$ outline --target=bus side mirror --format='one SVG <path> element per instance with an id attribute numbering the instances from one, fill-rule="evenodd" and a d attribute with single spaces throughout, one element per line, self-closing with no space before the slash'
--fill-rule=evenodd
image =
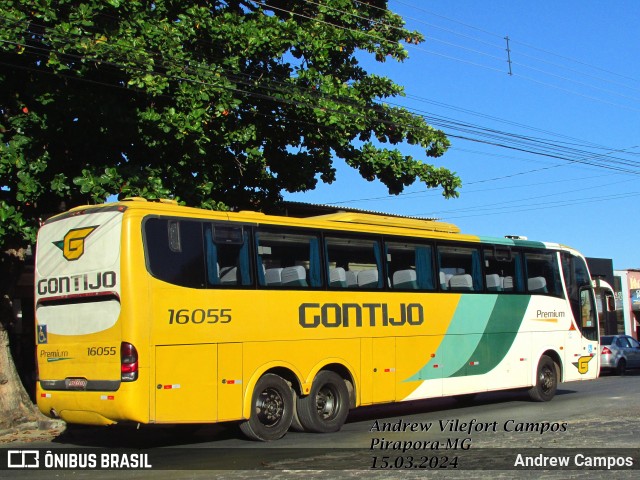
<path id="1" fill-rule="evenodd" d="M 606 300 L 607 310 L 608 312 L 612 312 L 615 311 L 615 298 L 611 295 L 606 295 Z"/>

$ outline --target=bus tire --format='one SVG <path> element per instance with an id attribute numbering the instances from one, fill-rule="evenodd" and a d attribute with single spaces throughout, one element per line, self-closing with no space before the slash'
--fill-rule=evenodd
<path id="1" fill-rule="evenodd" d="M 528 392 L 530 397 L 534 401 L 543 402 L 550 401 L 554 396 L 556 392 L 558 383 L 558 368 L 555 362 L 550 357 L 543 355 L 539 361 L 536 373 L 536 382 L 534 386 L 530 388 Z"/>
<path id="2" fill-rule="evenodd" d="M 319 433 L 326 433 L 338 431 L 344 423 L 349 412 L 349 393 L 344 379 L 336 373 L 329 371 L 321 371 L 314 380 L 309 395 L 297 398 L 297 412 L 299 420 L 305 431 Z"/>
<path id="3" fill-rule="evenodd" d="M 299 397 L 295 390 L 292 389 L 293 399 L 293 406 L 294 404 L 292 423 L 290 429 L 296 432 L 305 432 L 305 428 L 301 423 L 299 418 L 297 405 Z"/>
<path id="4" fill-rule="evenodd" d="M 290 385 L 280 376 L 273 374 L 265 374 L 258 381 L 252 394 L 251 413 L 249 419 L 240 424 L 241 431 L 251 440 L 266 441 L 277 440 L 285 435 L 292 423 L 294 404 Z"/>

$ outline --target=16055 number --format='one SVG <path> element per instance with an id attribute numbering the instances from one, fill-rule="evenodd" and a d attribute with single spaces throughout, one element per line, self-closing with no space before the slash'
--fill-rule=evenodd
<path id="1" fill-rule="evenodd" d="M 188 309 L 169 309 L 169 324 L 186 324 L 190 323 L 197 324 L 214 324 L 219 323 L 221 324 L 230 323 L 232 319 L 231 313 L 231 309 L 226 309 L 196 309 L 192 310 Z"/>
<path id="2" fill-rule="evenodd" d="M 87 356 L 114 356 L 118 354 L 117 350 L 115 346 L 92 346 L 87 348 Z"/>

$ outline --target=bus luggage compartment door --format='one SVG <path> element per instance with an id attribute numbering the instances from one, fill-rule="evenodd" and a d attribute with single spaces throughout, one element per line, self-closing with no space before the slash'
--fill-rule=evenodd
<path id="1" fill-rule="evenodd" d="M 373 370 L 372 376 L 373 380 L 372 390 L 373 396 L 373 403 L 379 403 L 395 401 L 396 373 L 396 339 L 393 337 L 384 337 L 382 338 L 373 338 L 372 362 Z"/>
<path id="2" fill-rule="evenodd" d="M 216 415 L 217 405 L 217 344 L 198 344 L 196 345 L 172 345 L 156 347 L 155 412 L 155 420 L 159 423 L 177 423 L 214 422 L 218 419 Z"/>

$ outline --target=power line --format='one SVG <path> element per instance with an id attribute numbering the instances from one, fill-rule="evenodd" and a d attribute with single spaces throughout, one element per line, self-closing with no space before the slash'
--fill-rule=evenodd
<path id="1" fill-rule="evenodd" d="M 307 15 L 303 15 L 294 11 L 269 5 L 256 0 L 256 4 L 264 6 L 266 8 L 278 10 L 284 13 L 288 13 L 313 21 L 328 24 L 335 28 L 339 28 L 346 31 L 350 31 L 356 33 L 362 33 L 348 28 L 329 23 Z M 412 48 L 416 48 L 427 53 L 459 61 L 481 68 L 497 71 L 502 71 L 479 63 L 424 49 L 411 45 Z M 600 101 L 625 108 L 634 108 L 627 106 L 618 104 L 597 98 L 597 97 L 588 96 L 572 90 L 562 88 L 563 91 L 575 94 L 591 100 Z M 349 15 L 353 17 L 365 20 L 371 20 L 371 19 L 329 6 L 323 5 L 326 9 Z M 554 88 L 561 88 L 532 78 L 520 75 L 521 78 Z M 565 79 L 569 81 L 575 81 L 566 77 L 562 77 L 548 72 L 541 71 L 541 72 Z M 365 35 L 378 41 L 384 40 L 383 38 L 368 34 Z M 374 23 L 384 24 L 394 28 L 399 28 L 381 21 L 373 20 Z M 321 5 L 310 0 L 304 0 L 309 4 L 319 6 Z M 383 11 L 387 11 L 378 7 L 368 5 L 366 6 Z M 444 42 L 456 47 L 467 48 L 448 42 Z M 532 68 L 539 71 L 541 70 L 523 64 L 519 64 L 528 68 Z M 576 82 L 584 85 L 596 88 L 583 82 Z M 473 51 L 484 54 L 485 53 L 474 50 Z M 625 96 L 628 98 L 634 99 L 634 97 Z M 434 40 L 440 41 L 438 38 Z M 494 56 L 493 58 L 499 58 Z"/>
<path id="2" fill-rule="evenodd" d="M 527 54 L 526 52 L 518 51 L 518 56 L 524 57 L 562 69 L 585 76 L 598 80 L 602 82 L 609 83 L 632 90 L 636 91 L 640 91 L 640 88 L 636 88 L 620 82 L 584 72 L 547 60 L 531 55 Z M 525 64 L 521 64 L 527 68 L 532 68 Z"/>
<path id="3" fill-rule="evenodd" d="M 432 215 L 464 212 L 469 210 L 478 211 L 492 210 L 497 207 L 502 208 L 519 208 L 523 206 L 548 204 L 552 204 L 560 202 L 564 202 L 584 199 L 586 197 L 581 197 L 578 199 L 571 199 L 554 202 L 549 202 L 547 198 L 555 196 L 564 196 L 568 194 L 579 192 L 585 192 L 584 187 L 579 189 L 567 190 L 545 195 L 545 200 L 541 202 L 540 195 L 513 200 L 510 200 L 508 205 L 503 201 L 481 205 L 474 205 L 469 207 L 465 207 L 446 210 L 434 211 L 422 215 Z M 620 180 L 622 181 L 613 182 L 606 184 L 600 184 L 598 188 L 632 182 L 633 180 Z M 518 203 L 534 201 L 534 204 L 517 205 Z M 627 193 L 622 194 L 618 193 L 614 196 L 623 196 Z M 591 198 L 601 198 L 601 196 L 596 196 Z M 630 192 L 633 194 L 640 192 Z"/>
<path id="4" fill-rule="evenodd" d="M 255 92 L 251 92 L 241 89 L 236 89 L 237 92 L 258 98 L 262 98 L 285 103 L 292 104 L 284 99 L 280 98 L 274 96 L 274 93 L 284 93 L 279 90 L 278 82 L 274 84 L 270 82 L 268 85 L 260 85 L 268 94 L 260 94 Z M 222 76 L 233 83 L 248 85 L 254 79 L 249 75 L 245 75 L 245 81 L 236 74 L 236 78 L 231 78 L 230 72 L 221 71 L 226 74 Z M 504 134 L 507 132 L 502 132 L 485 129 L 478 130 L 479 126 L 467 124 L 464 128 L 471 129 L 472 132 L 475 129 L 476 134 L 480 132 L 486 132 L 482 134 L 489 134 L 493 135 L 498 134 Z M 517 136 L 510 134 L 506 134 L 521 141 L 523 140 L 536 142 L 540 144 L 539 139 L 532 139 L 532 137 Z M 177 77 L 164 74 L 165 78 L 172 78 L 176 80 L 195 82 L 194 79 Z M 547 205 L 566 206 L 576 204 L 576 202 L 569 202 L 565 201 L 563 202 L 555 202 Z M 116 68 L 131 68 L 111 61 L 110 65 Z M 612 200 L 620 197 L 606 197 L 598 196 L 596 201 L 601 201 L 604 199 Z M 566 161 L 569 158 L 556 155 L 548 155 L 554 158 L 561 158 Z M 532 209 L 527 209 L 523 210 L 522 207 L 527 207 L 527 205 L 516 207 L 520 209 L 515 211 L 526 211 Z M 540 201 L 536 202 L 534 210 L 540 208 Z M 214 86 L 207 82 L 197 82 L 203 85 L 210 86 Z M 476 141 L 476 139 L 465 138 L 464 136 L 457 136 L 462 139 Z M 630 193 L 628 194 L 621 194 L 635 197 L 636 193 Z M 495 142 L 485 142 L 492 145 L 499 145 Z M 553 147 L 554 149 L 560 148 L 556 143 Z M 489 179 L 484 181 L 490 181 L 500 179 L 499 177 L 495 179 Z M 602 165 L 596 165 L 589 163 L 586 164 L 590 165 L 602 167 Z M 161 72 L 153 72 L 157 75 L 163 75 Z M 219 88 L 229 88 L 224 86 L 215 86 Z M 333 98 L 338 104 L 341 100 Z M 537 155 L 542 155 L 538 152 L 531 152 Z M 75 58 L 81 59 L 86 57 L 79 56 Z M 424 114 L 421 115 L 426 119 L 429 118 Z M 584 199 L 577 203 L 585 203 Z M 100 61 L 102 60 L 91 59 L 91 61 Z M 591 154 L 595 159 L 597 155 Z M 444 119 L 445 123 L 446 122 L 451 120 Z M 476 215 L 465 215 L 468 216 L 478 216 Z M 455 218 L 465 218 L 460 216 Z M 513 146 L 509 146 L 508 148 L 513 148 Z M 586 162 L 577 162 L 581 164 Z M 528 151 L 523 149 L 520 151 Z M 598 155 L 601 157 L 606 155 Z M 608 169 L 612 167 L 604 167 Z M 479 182 L 471 182 L 474 183 L 481 183 Z M 456 125 L 455 126 L 460 127 L 460 125 Z M 110 84 L 109 86 L 115 86 Z M 306 106 L 312 106 L 308 104 Z M 265 114 L 259 114 L 265 116 Z M 573 162 L 575 160 L 569 160 Z"/>
<path id="5" fill-rule="evenodd" d="M 546 87 L 558 89 L 577 96 L 593 101 L 600 102 L 614 106 L 635 111 L 640 111 L 640 109 L 624 104 L 613 102 L 597 97 L 535 79 L 528 76 L 517 74 L 518 77 Z M 573 79 L 518 62 L 511 62 L 513 63 L 546 75 L 619 96 L 636 101 L 640 101 L 640 98 L 637 98 Z M 413 45 L 409 45 L 410 48 L 433 55 L 464 63 L 484 69 L 502 72 L 502 70 L 475 62 L 450 55 L 429 50 Z M 433 40 L 452 46 L 470 51 L 499 60 L 504 59 L 492 55 L 432 37 L 427 37 Z M 278 8 L 278 10 L 301 16 L 313 21 L 321 21 L 308 16 L 302 15 L 287 9 Z M 345 11 L 326 6 L 329 9 L 359 18 L 366 18 Z M 437 16 L 432 12 L 401 2 L 397 2 Z M 308 3 L 319 5 L 309 0 L 304 0 Z M 372 7 L 383 11 L 386 10 L 379 7 Z M 256 3 L 266 6 L 267 5 L 260 2 Z M 470 25 L 462 24 L 468 27 L 472 27 Z M 350 30 L 343 27 L 337 27 L 343 29 Z M 497 37 L 497 34 L 491 34 Z"/>
<path id="6" fill-rule="evenodd" d="M 596 85 L 544 70 L 522 62 L 512 61 L 513 65 L 535 71 L 543 75 L 552 77 L 569 82 L 635 101 L 640 101 L 640 98 L 625 94 L 618 91 L 604 88 Z M 616 81 L 597 76 L 546 60 L 529 55 L 525 52 L 518 51 L 517 55 L 529 58 L 581 75 L 592 78 L 636 91 L 640 90 Z M 617 103 L 558 86 L 524 75 L 518 75 L 524 80 L 533 82 L 546 87 L 559 88 L 566 92 L 594 101 L 607 103 L 617 107 L 638 110 L 627 105 Z M 510 43 L 515 43 L 570 61 L 614 75 L 636 81 L 640 81 L 631 77 L 624 76 L 603 68 L 565 56 L 544 50 L 509 37 Z M 396 3 L 406 6 L 429 15 L 439 17 L 466 27 L 474 29 L 497 38 L 502 36 L 495 33 L 450 18 L 408 3 L 396 0 Z M 413 17 L 406 17 L 426 25 L 433 25 Z M 487 43 L 480 39 L 473 37 L 469 37 L 476 42 Z M 450 59 L 459 61 L 463 59 L 447 56 Z M 450 33 L 457 35 L 460 33 L 449 29 Z M 452 44 L 460 48 L 467 48 L 458 45 Z"/>
<path id="7" fill-rule="evenodd" d="M 563 80 L 594 89 L 635 101 L 640 102 L 640 98 L 626 95 L 617 91 L 603 88 L 592 85 L 587 83 L 572 79 L 568 77 L 556 74 L 541 69 L 517 62 L 513 62 L 514 65 L 521 66 L 530 70 L 550 76 Z"/>
<path id="8" fill-rule="evenodd" d="M 423 113 L 418 113 L 431 122 L 436 122 L 440 121 L 443 126 L 452 128 L 456 128 L 462 131 L 473 132 L 492 138 L 500 138 L 500 136 L 496 137 L 496 134 L 515 139 L 520 143 L 524 141 L 529 142 L 536 142 L 540 144 L 540 139 L 534 139 L 498 131 L 481 128 L 475 125 L 466 124 L 466 126 L 456 121 L 438 119 Z M 284 99 L 271 95 L 252 92 L 236 88 L 234 91 L 256 97 L 291 104 Z M 192 79 L 166 75 L 168 74 L 154 71 L 154 74 L 182 81 L 189 81 L 209 86 L 214 86 L 207 82 L 199 81 Z M 484 141 L 459 135 L 451 134 L 452 137 L 473 141 L 480 141 L 488 144 L 501 146 L 507 148 L 515 148 L 513 145 L 502 144 L 494 142 Z M 233 83 L 243 83 L 248 86 L 251 78 L 249 75 L 247 81 L 242 81 L 239 77 L 233 78 L 226 76 L 225 79 Z M 276 93 L 283 93 L 282 91 L 278 92 L 277 87 L 271 85 L 260 87 L 266 89 L 267 92 Z M 542 151 L 535 151 L 528 149 L 520 148 L 516 148 L 522 151 L 539 155 L 548 155 Z M 585 163 L 575 159 L 564 156 L 556 155 L 549 155 L 554 158 Z M 87 57 L 76 55 L 75 57 L 80 60 L 85 59 L 92 61 L 105 63 L 103 59 L 92 59 Z M 126 69 L 132 67 L 117 64 L 112 62 L 106 62 L 113 66 Z M 627 161 L 609 159 L 614 162 L 632 165 Z M 586 164 L 608 168 L 612 167 L 599 164 L 588 163 Z M 216 88 L 227 89 L 229 88 L 223 85 L 215 85 Z M 339 104 L 343 99 L 333 98 L 332 100 Z M 378 119 L 382 123 L 392 124 L 384 119 Z M 346 115 L 352 115 L 345 112 L 336 111 L 334 112 Z M 557 150 L 560 146 L 548 144 Z M 290 84 L 286 84 L 286 88 L 291 88 Z M 312 108 L 312 105 L 306 105 Z M 579 152 L 583 154 L 586 152 Z"/>
<path id="9" fill-rule="evenodd" d="M 235 88 L 234 91 L 259 98 L 267 99 L 279 102 L 293 104 L 298 104 L 298 102 L 289 101 L 285 99 L 264 94 L 257 93 Z M 530 153 L 534 153 L 540 155 L 547 155 L 556 158 L 594 165 L 594 164 L 592 163 L 556 155 L 528 150 L 507 145 L 501 145 L 505 148 L 512 148 Z M 165 74 L 164 76 L 168 78 L 172 78 L 183 81 L 188 81 L 204 85 L 213 86 L 209 83 L 202 81 L 197 81 L 189 78 L 177 77 L 171 77 Z M 531 141 L 530 137 L 517 136 L 503 132 L 492 131 L 494 132 L 517 138 L 524 140 Z M 482 140 L 451 134 L 449 134 L 450 136 L 473 141 L 480 141 Z M 438 124 L 438 119 L 430 118 L 423 114 L 417 113 L 433 123 Z M 463 128 L 455 122 L 449 124 L 459 129 Z M 125 68 L 124 66 L 109 62 L 111 66 Z M 338 111 L 336 109 L 335 113 L 341 113 L 348 116 L 353 116 L 352 114 Z M 493 142 L 482 141 L 482 142 L 500 146 L 500 144 Z M 391 124 L 393 123 L 380 119 L 381 123 Z M 480 133 L 483 129 L 477 130 L 478 127 L 473 127 L 471 128 L 475 128 L 476 133 Z M 90 60 L 105 63 L 103 60 L 91 59 Z M 217 88 L 226 88 L 228 87 L 216 85 Z M 75 56 L 79 59 L 86 58 L 81 56 Z M 446 126 L 447 122 L 446 121 L 441 123 Z M 604 168 L 610 168 L 612 167 L 604 166 Z M 535 140 L 539 143 L 541 140 Z M 558 148 L 557 144 L 554 148 Z M 596 166 L 603 166 L 601 165 L 595 165 Z"/>
<path id="10" fill-rule="evenodd" d="M 514 40 L 512 36 L 509 41 L 540 52 L 597 70 L 606 73 L 640 83 L 640 79 L 621 74 L 584 61 L 543 49 L 539 47 L 522 41 Z M 427 9 L 399 0 L 391 0 L 395 3 L 400 4 L 421 12 L 444 19 L 451 22 L 483 33 L 496 38 L 503 38 L 504 35 L 489 31 L 473 25 L 448 17 Z M 585 74 L 583 71 L 579 73 Z"/>
<path id="11" fill-rule="evenodd" d="M 329 25 L 332 27 L 358 34 L 362 34 L 361 32 L 334 24 L 290 10 L 283 8 L 277 7 L 273 5 L 269 5 L 258 0 L 252 0 L 257 4 L 267 8 L 294 15 L 312 21 Z M 457 61 L 481 68 L 498 72 L 502 71 L 496 68 L 487 66 L 482 64 L 441 53 L 415 46 L 411 48 L 433 55 Z M 387 41 L 384 38 L 369 34 L 363 34 L 366 36 L 378 41 Z M 456 45 L 457 47 L 469 50 L 472 50 L 462 46 Z M 482 52 L 473 50 L 477 53 L 480 53 L 484 55 L 491 56 Z M 372 6 L 372 8 L 383 10 L 378 7 Z M 359 18 L 366 18 L 364 17 L 359 17 L 354 15 Z M 440 42 L 449 43 L 444 41 Z M 340 11 L 338 9 L 333 10 Z M 493 56 L 495 58 L 501 58 Z"/>
<path id="12" fill-rule="evenodd" d="M 640 80 L 636 78 L 621 74 L 583 61 L 553 52 L 548 51 L 527 43 L 523 42 L 515 41 L 518 43 L 529 48 L 566 60 L 598 70 L 609 74 L 637 82 L 640 82 Z"/>
<path id="13" fill-rule="evenodd" d="M 630 192 L 626 193 L 606 196 L 595 196 L 573 201 L 547 202 L 538 202 L 519 208 L 508 210 L 510 207 L 506 206 L 501 210 L 492 211 L 475 214 L 452 216 L 442 217 L 441 220 L 451 220 L 463 218 L 467 218 L 492 215 L 505 215 L 530 211 L 539 211 L 544 209 L 570 207 L 578 205 L 606 202 L 640 196 L 640 192 Z M 429 214 L 409 214 L 415 216 L 426 216 Z"/>
<path id="14" fill-rule="evenodd" d="M 445 16 L 405 2 L 398 0 L 393 0 L 394 2 L 414 9 L 452 22 L 466 27 L 486 34 L 494 37 L 503 38 L 503 36 L 483 29 L 474 25 L 468 24 Z"/>
<path id="15" fill-rule="evenodd" d="M 574 178 L 565 178 L 557 180 L 548 180 L 541 182 L 505 186 L 470 190 L 464 190 L 465 195 L 472 193 L 485 193 L 495 191 L 513 189 L 521 189 L 557 183 L 565 184 L 571 182 L 595 179 L 602 179 L 603 175 L 600 174 L 595 176 L 580 177 Z M 391 200 L 396 200 L 401 197 L 406 197 L 411 196 L 411 199 L 425 197 L 439 197 L 438 192 L 425 192 L 423 189 L 418 191 L 406 192 L 395 195 L 390 195 L 353 199 L 326 203 L 330 205 L 338 205 L 350 203 L 356 203 L 372 201 Z M 532 173 L 528 171 L 502 177 L 495 177 L 466 183 L 463 187 L 471 185 L 474 185 L 511 178 L 520 175 Z M 606 186 L 620 183 L 635 182 L 635 178 L 603 185 L 599 186 Z M 611 173 L 606 176 L 616 176 L 621 175 L 620 173 Z M 561 167 L 567 165 L 557 165 L 554 167 Z M 429 214 L 419 214 L 423 216 Z M 457 211 L 457 208 L 451 211 Z M 517 202 L 522 200 L 514 200 Z M 504 205 L 504 202 L 499 203 Z M 539 196 L 534 198 L 540 198 Z"/>

